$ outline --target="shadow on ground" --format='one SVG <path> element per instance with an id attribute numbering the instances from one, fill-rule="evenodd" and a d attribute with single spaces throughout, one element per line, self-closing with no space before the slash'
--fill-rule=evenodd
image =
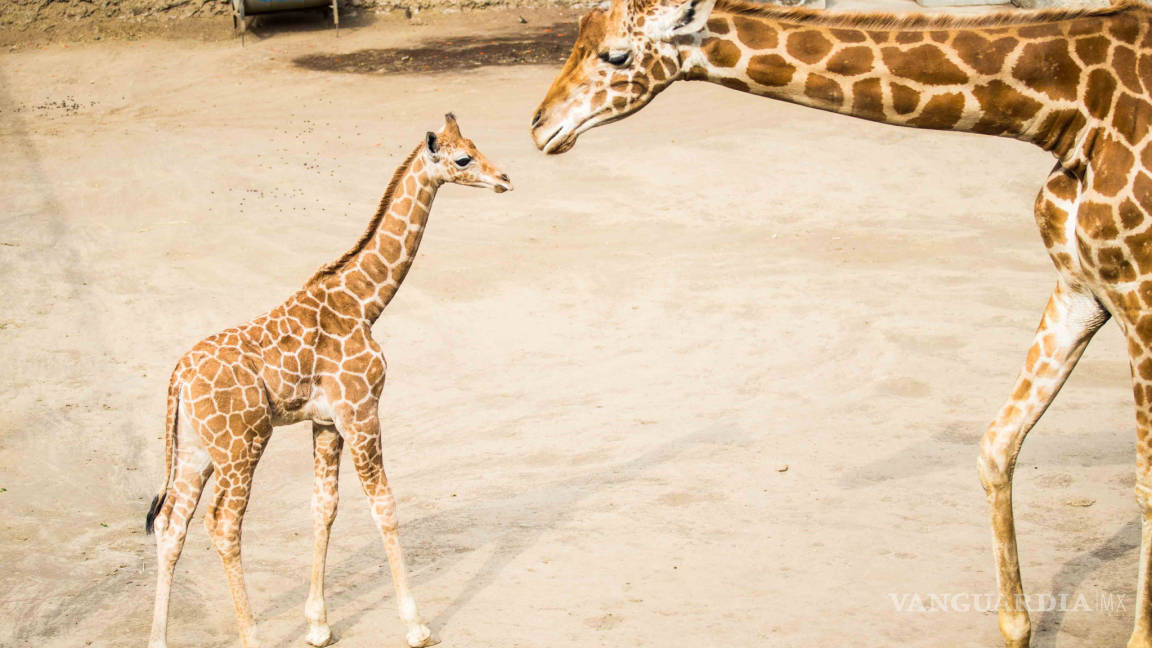
<path id="1" fill-rule="evenodd" d="M 348 53 L 318 53 L 297 57 L 293 61 L 296 66 L 312 70 L 365 74 L 394 74 L 428 72 L 437 72 L 493 66 L 525 65 L 562 63 L 566 60 L 575 41 L 576 25 L 568 23 L 557 23 L 550 26 L 532 28 L 515 35 L 494 37 L 466 37 L 426 41 L 413 48 L 366 49 Z"/>

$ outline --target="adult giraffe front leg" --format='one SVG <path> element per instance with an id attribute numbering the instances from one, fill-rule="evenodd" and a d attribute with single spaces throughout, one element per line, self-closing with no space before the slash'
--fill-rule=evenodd
<path id="1" fill-rule="evenodd" d="M 1012 476 L 1019 451 L 1025 437 L 1053 400 L 1076 364 L 1094 333 L 1108 320 L 1109 314 L 1090 293 L 1075 291 L 1061 279 L 1052 294 L 1012 392 L 983 438 L 978 464 L 981 480 L 986 491 L 991 513 L 999 595 L 999 626 L 1008 648 L 1025 648 L 1029 644 L 1031 629 L 1021 582 L 1012 507 Z"/>
<path id="2" fill-rule="evenodd" d="M 398 534 L 399 525 L 397 516 L 395 499 L 388 482 L 382 463 L 379 426 L 376 401 L 372 400 L 371 405 L 363 408 L 361 417 L 337 417 L 337 426 L 349 447 L 354 465 L 369 503 L 371 513 L 381 532 L 396 593 L 400 617 L 408 627 L 406 638 L 411 648 L 420 648 L 437 644 L 438 640 L 424 623 L 419 614 L 415 600 L 410 591 L 407 572 Z"/>
<path id="3" fill-rule="evenodd" d="M 332 523 L 336 516 L 338 501 L 338 482 L 340 458 L 343 442 L 334 426 L 313 423 L 314 465 L 314 483 L 312 499 L 314 542 L 314 552 L 310 591 L 305 608 L 305 614 L 310 626 L 305 642 L 320 647 L 328 645 L 332 639 L 331 630 L 327 622 L 324 594 L 324 582 L 327 551 Z"/>

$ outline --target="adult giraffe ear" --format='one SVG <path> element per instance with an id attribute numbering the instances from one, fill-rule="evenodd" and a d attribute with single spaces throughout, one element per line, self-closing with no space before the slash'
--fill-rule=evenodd
<path id="1" fill-rule="evenodd" d="M 436 157 L 439 147 L 438 136 L 434 133 L 428 130 L 425 137 L 425 142 L 428 153 L 433 157 Z"/>
<path id="2" fill-rule="evenodd" d="M 678 36 L 688 35 L 701 31 L 705 26 L 715 4 L 715 0 L 673 0 L 657 4 L 655 10 L 647 23 L 652 26 L 651 35 L 662 40 L 670 40 Z"/>

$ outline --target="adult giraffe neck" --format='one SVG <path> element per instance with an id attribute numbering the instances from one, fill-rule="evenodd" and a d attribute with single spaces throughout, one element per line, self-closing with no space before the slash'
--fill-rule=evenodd
<path id="1" fill-rule="evenodd" d="M 328 293 L 326 301 L 342 315 L 365 320 L 370 325 L 377 319 L 395 294 L 409 270 L 418 250 L 433 202 L 440 183 L 430 172 L 429 164 L 420 144 L 397 169 L 368 227 L 357 243 L 338 260 L 321 268 L 308 284 L 322 286 Z"/>
<path id="2" fill-rule="evenodd" d="M 703 32 L 678 43 L 684 79 L 709 81 L 735 89 L 816 108 L 897 125 L 1007 136 L 1032 142 L 1063 157 L 1073 150 L 1090 117 L 1104 118 L 1117 88 L 1115 62 L 1133 53 L 1146 23 L 1134 15 L 1138 10 L 1127 5 L 1101 11 L 1043 12 L 1028 20 L 994 17 L 959 18 L 943 16 L 887 17 L 863 14 L 814 14 L 766 7 L 754 10 L 738 2 L 719 2 Z"/>

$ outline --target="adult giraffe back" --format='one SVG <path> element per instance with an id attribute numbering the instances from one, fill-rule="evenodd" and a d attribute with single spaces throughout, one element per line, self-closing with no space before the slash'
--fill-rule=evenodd
<path id="1" fill-rule="evenodd" d="M 816 12 L 729 0 L 614 0 L 607 10 L 593 10 L 582 18 L 575 48 L 532 120 L 532 136 L 542 152 L 557 154 L 572 149 L 581 133 L 635 113 L 675 80 L 706 80 L 740 91 L 896 125 L 1015 137 L 1051 151 L 1057 159 L 1037 199 L 1034 217 L 1060 276 L 1014 388 L 983 440 L 978 469 L 991 506 L 1000 594 L 1000 628 L 1008 646 L 1027 646 L 1031 624 L 1023 604 L 1011 501 L 1011 479 L 1022 440 L 1055 397 L 1094 333 L 1113 315 L 1127 336 L 1137 412 L 1138 438 L 1136 495 L 1144 514 L 1135 621 L 1130 647 L 1152 647 L 1152 350 L 1152 11 L 1139 4 L 1123 3 L 1101 10 L 1064 10 L 965 17 Z"/>

